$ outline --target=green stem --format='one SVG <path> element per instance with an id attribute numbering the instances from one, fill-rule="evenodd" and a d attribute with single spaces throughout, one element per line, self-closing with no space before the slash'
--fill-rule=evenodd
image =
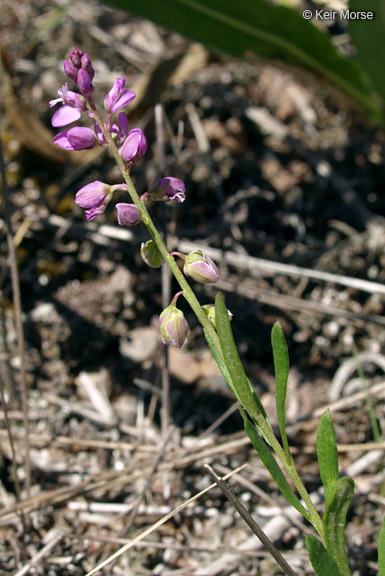
<path id="1" fill-rule="evenodd" d="M 161 237 L 144 203 L 140 198 L 132 181 L 129 170 L 119 153 L 115 143 L 109 131 L 104 129 L 104 123 L 97 109 L 93 108 L 94 117 L 103 132 L 105 138 L 108 143 L 110 150 L 116 162 L 122 173 L 124 179 L 127 186 L 127 190 L 134 204 L 136 205 L 140 212 L 142 220 L 156 244 L 160 252 L 183 291 L 183 294 L 204 329 L 209 335 L 218 352 L 222 357 L 222 353 L 217 334 L 201 306 L 195 294 L 177 265 L 174 258 L 170 255 L 165 243 Z"/>
<path id="2" fill-rule="evenodd" d="M 262 414 L 259 414 L 256 419 L 258 425 L 266 437 L 272 448 L 282 464 L 287 473 L 293 482 L 295 487 L 306 505 L 310 515 L 309 519 L 321 538 L 324 540 L 324 533 L 323 522 L 316 509 L 294 466 L 292 462 L 289 462 L 283 449 Z"/>

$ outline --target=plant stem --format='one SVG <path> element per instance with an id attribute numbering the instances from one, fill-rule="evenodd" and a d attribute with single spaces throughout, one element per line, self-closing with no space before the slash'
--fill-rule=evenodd
<path id="1" fill-rule="evenodd" d="M 293 482 L 295 487 L 306 505 L 310 516 L 309 520 L 317 531 L 320 537 L 324 540 L 324 533 L 323 522 L 316 509 L 294 466 L 287 458 L 285 453 L 270 427 L 261 413 L 256 418 L 257 423 L 266 437 L 272 448 L 282 464 L 282 465 Z"/>

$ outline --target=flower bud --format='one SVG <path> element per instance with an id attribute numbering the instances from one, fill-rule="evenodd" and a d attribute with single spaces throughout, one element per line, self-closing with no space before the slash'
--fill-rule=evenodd
<path id="1" fill-rule="evenodd" d="M 214 262 L 201 250 L 196 250 L 185 257 L 183 270 L 186 276 L 193 278 L 196 281 L 202 283 L 216 283 L 219 279 L 219 272 Z"/>
<path id="2" fill-rule="evenodd" d="M 64 70 L 67 76 L 74 81 L 74 83 L 78 85 L 81 90 L 80 84 L 86 80 L 79 77 L 79 72 L 82 70 L 87 73 L 88 78 L 86 81 L 90 83 L 90 86 L 94 76 L 94 72 L 91 60 L 88 54 L 84 54 L 82 50 L 78 49 L 72 48 L 68 55 L 68 61 L 64 61 L 63 64 Z"/>
<path id="3" fill-rule="evenodd" d="M 81 58 L 81 69 L 85 71 L 86 71 L 89 77 L 90 81 L 92 81 L 94 77 L 94 71 L 91 60 L 88 54 L 83 54 Z"/>
<path id="4" fill-rule="evenodd" d="M 68 61 L 64 61 L 63 64 L 65 74 L 76 84 L 77 80 L 77 77 L 78 69 L 72 62 Z"/>
<path id="5" fill-rule="evenodd" d="M 131 165 L 142 159 L 147 149 L 147 142 L 144 134 L 142 130 L 138 128 L 135 128 L 128 133 L 127 137 L 119 150 L 119 154 L 126 163 Z"/>
<path id="6" fill-rule="evenodd" d="M 81 49 L 77 49 L 73 47 L 70 51 L 68 55 L 69 60 L 73 65 L 77 69 L 79 70 L 81 66 L 81 59 L 83 55 L 83 51 Z"/>
<path id="7" fill-rule="evenodd" d="M 82 50 L 72 48 L 68 55 L 68 61 L 64 61 L 63 64 L 65 74 L 76 84 L 77 82 L 77 76 L 78 72 L 81 67 L 81 59 L 83 55 Z"/>
<path id="8" fill-rule="evenodd" d="M 215 305 L 213 304 L 206 304 L 208 305 L 203 305 L 202 307 L 205 313 L 213 327 L 216 329 Z M 232 320 L 233 316 L 233 314 L 228 310 L 227 310 L 230 322 Z"/>
<path id="9" fill-rule="evenodd" d="M 135 204 L 121 203 L 116 204 L 117 214 L 117 218 L 119 225 L 124 226 L 133 226 L 138 225 L 141 219 L 141 215 L 139 210 Z"/>
<path id="10" fill-rule="evenodd" d="M 94 219 L 98 215 L 104 212 L 106 207 L 112 196 L 112 192 L 109 186 L 99 181 L 95 181 L 81 188 L 76 195 L 75 202 L 80 206 L 86 209 L 85 214 L 87 221 Z"/>
<path id="11" fill-rule="evenodd" d="M 142 243 L 141 248 L 141 256 L 145 263 L 149 266 L 153 268 L 159 268 L 163 262 L 163 258 L 154 240 L 149 240 L 148 242 Z"/>
<path id="12" fill-rule="evenodd" d="M 163 344 L 170 344 L 178 348 L 182 347 L 186 338 L 188 330 L 188 325 L 183 313 L 181 310 L 177 309 L 176 305 L 172 303 L 161 313 L 159 318 L 160 322 L 160 328 Z"/>
<path id="13" fill-rule="evenodd" d="M 82 69 L 80 69 L 77 76 L 77 84 L 81 93 L 87 98 L 89 99 L 92 95 L 94 91 L 94 87 L 92 83 L 91 78 L 89 74 L 86 70 Z"/>

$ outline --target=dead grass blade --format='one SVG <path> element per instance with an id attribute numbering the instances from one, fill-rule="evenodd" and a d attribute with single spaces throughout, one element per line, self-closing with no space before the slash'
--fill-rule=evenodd
<path id="1" fill-rule="evenodd" d="M 5 218 L 7 229 L 7 239 L 12 288 L 12 294 L 14 310 L 20 363 L 21 401 L 23 412 L 25 465 L 25 485 L 27 497 L 30 498 L 31 484 L 30 442 L 29 439 L 30 430 L 28 412 L 28 392 L 26 376 L 25 355 L 25 349 L 20 288 L 16 251 L 11 216 L 11 211 L 5 169 L 2 143 L 0 138 L 0 165 L 4 210 Z"/>

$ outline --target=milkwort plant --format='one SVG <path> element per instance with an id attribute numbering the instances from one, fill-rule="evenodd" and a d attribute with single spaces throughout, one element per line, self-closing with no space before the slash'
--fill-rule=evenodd
<path id="1" fill-rule="evenodd" d="M 118 225 L 131 227 L 144 223 L 151 238 L 141 246 L 141 256 L 150 267 L 159 268 L 164 261 L 169 267 L 181 288 L 159 317 L 161 336 L 164 344 L 180 347 L 184 344 L 188 331 L 188 325 L 184 314 L 177 306 L 178 297 L 184 296 L 202 326 L 207 343 L 225 379 L 239 402 L 246 432 L 264 464 L 286 499 L 314 528 L 317 534 L 306 536 L 306 544 L 312 565 L 318 576 L 347 576 L 351 575 L 344 539 L 347 512 L 354 493 L 354 481 L 347 477 L 339 477 L 337 448 L 333 424 L 328 410 L 319 421 L 316 446 L 319 469 L 325 497 L 325 509 L 321 518 L 295 468 L 285 429 L 285 405 L 289 367 L 288 351 L 284 335 L 278 321 L 271 330 L 276 384 L 276 408 L 281 442 L 277 439 L 264 409 L 253 389 L 243 367 L 234 340 L 230 323 L 232 316 L 219 293 L 214 304 L 201 305 L 185 277 L 203 283 L 216 283 L 220 277 L 217 266 L 203 251 L 198 250 L 186 255 L 179 252 L 169 253 L 148 211 L 148 201 L 184 202 L 186 193 L 184 181 L 168 176 L 155 179 L 144 194 L 139 195 L 131 178 L 131 167 L 143 158 L 147 149 L 146 137 L 140 128 L 129 129 L 127 117 L 121 110 L 132 102 L 137 95 L 126 87 L 125 78 L 117 78 L 104 100 L 104 115 L 99 111 L 93 99 L 94 88 L 93 84 L 94 70 L 89 56 L 78 49 L 72 48 L 63 64 L 65 74 L 77 87 L 80 93 L 70 90 L 66 82 L 58 91 L 59 98 L 50 101 L 51 107 L 61 104 L 52 117 L 53 128 L 64 128 L 87 115 L 93 122 L 93 128 L 75 125 L 58 133 L 54 138 L 54 143 L 67 150 L 76 151 L 102 146 L 109 149 L 121 172 L 123 182 L 111 185 L 100 181 L 90 182 L 76 193 L 75 202 L 85 210 L 85 216 L 88 221 L 103 213 L 112 201 L 116 190 L 127 191 L 130 202 L 120 202 L 115 205 Z M 384 519 L 378 542 L 379 576 L 385 576 L 385 523 Z M 183 273 L 178 266 L 174 257 L 183 259 Z"/>

